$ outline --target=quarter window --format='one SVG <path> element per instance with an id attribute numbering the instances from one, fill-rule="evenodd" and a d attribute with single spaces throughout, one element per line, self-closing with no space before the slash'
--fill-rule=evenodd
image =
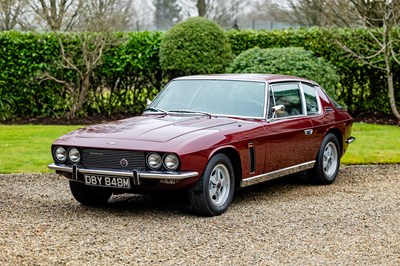
<path id="1" fill-rule="evenodd" d="M 292 116 L 303 115 L 304 113 L 302 106 L 301 93 L 298 83 L 283 83 L 281 84 L 273 84 L 270 88 L 270 108 L 269 113 L 270 119 L 272 116 L 272 107 L 274 106 L 283 105 L 285 108 L 285 110 L 277 113 L 275 117 L 288 117 Z"/>
<path id="2" fill-rule="evenodd" d="M 302 85 L 304 93 L 306 105 L 307 114 L 309 115 L 318 114 L 319 112 L 319 107 L 316 92 L 315 88 L 307 84 L 305 84 L 303 83 Z"/>

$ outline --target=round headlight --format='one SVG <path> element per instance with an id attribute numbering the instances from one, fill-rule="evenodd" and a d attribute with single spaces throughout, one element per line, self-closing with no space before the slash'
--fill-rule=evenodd
<path id="1" fill-rule="evenodd" d="M 178 168 L 179 164 L 179 160 L 177 156 L 173 154 L 168 154 L 164 156 L 164 165 L 166 169 L 171 170 L 176 170 Z"/>
<path id="2" fill-rule="evenodd" d="M 79 150 L 75 148 L 71 148 L 70 150 L 69 148 L 68 154 L 69 160 L 73 163 L 77 163 L 79 162 L 81 158 Z"/>
<path id="3" fill-rule="evenodd" d="M 151 153 L 147 155 L 147 165 L 152 169 L 156 170 L 160 168 L 162 164 L 162 160 L 161 156 L 157 153 Z"/>
<path id="4" fill-rule="evenodd" d="M 67 158 L 67 154 L 66 150 L 62 147 L 57 147 L 54 151 L 54 155 L 55 159 L 59 162 L 65 162 Z"/>

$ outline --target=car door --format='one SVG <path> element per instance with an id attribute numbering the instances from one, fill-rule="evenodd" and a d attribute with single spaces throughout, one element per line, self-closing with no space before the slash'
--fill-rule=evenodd
<path id="1" fill-rule="evenodd" d="M 311 120 L 306 114 L 303 93 L 300 86 L 300 82 L 282 82 L 270 84 L 268 94 L 269 103 L 268 104 L 268 118 L 265 123 L 266 144 L 265 167 L 265 172 L 271 172 L 280 170 L 286 168 L 295 167 L 301 164 L 309 162 L 313 160 L 309 153 L 313 142 L 312 136 L 313 132 Z M 272 110 L 274 106 L 278 106 L 283 105 L 285 109 L 274 113 Z"/>
<path id="2" fill-rule="evenodd" d="M 322 141 L 326 132 L 328 121 L 333 120 L 329 113 L 327 117 L 323 117 L 322 105 L 317 93 L 317 88 L 312 84 L 302 82 L 301 85 L 304 96 L 305 103 L 306 113 L 310 120 L 312 124 L 312 128 L 313 132 L 311 138 L 312 136 L 312 143 L 310 143 L 309 148 L 310 154 L 315 158 L 320 147 Z M 333 109 L 331 113 L 333 115 Z"/>

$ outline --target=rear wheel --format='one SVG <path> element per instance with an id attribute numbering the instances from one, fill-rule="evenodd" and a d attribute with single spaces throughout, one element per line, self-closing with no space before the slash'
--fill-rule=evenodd
<path id="1" fill-rule="evenodd" d="M 337 176 L 340 164 L 340 146 L 337 137 L 333 134 L 329 133 L 324 138 L 318 153 L 316 163 L 314 167 L 309 174 L 314 181 L 319 184 L 330 184 L 334 182 Z"/>
<path id="2" fill-rule="evenodd" d="M 90 206 L 98 206 L 106 203 L 111 196 L 112 194 L 111 192 L 102 190 L 100 189 L 91 187 L 79 182 L 69 181 L 70 189 L 72 194 L 75 199 L 83 205 Z"/>
<path id="3" fill-rule="evenodd" d="M 192 208 L 197 214 L 207 216 L 215 216 L 224 213 L 230 205 L 233 197 L 235 186 L 234 171 L 231 163 L 228 157 L 223 154 L 217 154 L 209 161 L 201 178 L 196 185 L 189 190 L 189 198 Z"/>

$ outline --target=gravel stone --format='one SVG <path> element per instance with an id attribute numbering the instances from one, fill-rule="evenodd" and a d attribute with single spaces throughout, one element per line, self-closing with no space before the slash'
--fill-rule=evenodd
<path id="1" fill-rule="evenodd" d="M 334 184 L 327 186 L 316 186 L 297 176 L 288 177 L 264 183 L 238 191 L 229 210 L 221 216 L 209 218 L 199 217 L 192 214 L 187 199 L 178 195 L 160 196 L 123 195 L 114 196 L 104 208 L 90 208 L 82 206 L 71 197 L 67 179 L 55 174 L 22 174 L 0 175 L 0 265 L 223 265 L 388 265 L 400 265 L 400 165 L 377 165 L 373 166 L 342 166 L 338 178 Z"/>

